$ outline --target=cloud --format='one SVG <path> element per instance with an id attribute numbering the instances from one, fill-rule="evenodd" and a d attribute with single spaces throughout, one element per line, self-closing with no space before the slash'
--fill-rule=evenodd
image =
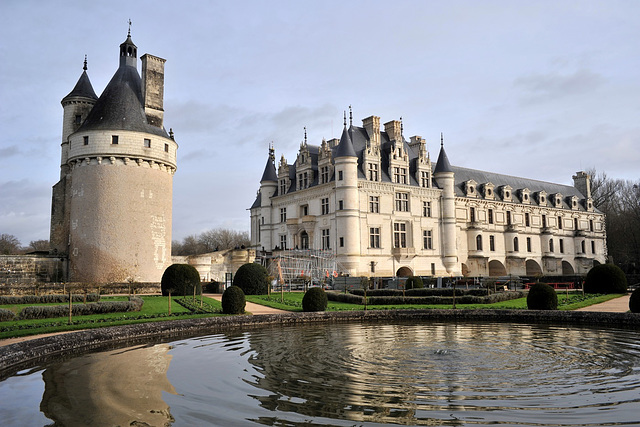
<path id="1" fill-rule="evenodd" d="M 4 148 L 0 148 L 0 157 L 4 159 L 8 158 L 9 157 L 16 156 L 20 154 L 20 149 L 15 145 L 11 145 L 11 146 Z"/>
<path id="2" fill-rule="evenodd" d="M 580 69 L 571 74 L 547 73 L 549 74 L 533 74 L 523 77 L 517 78 L 514 82 L 515 88 L 523 91 L 523 96 L 522 101 L 526 104 L 531 104 L 550 101 L 587 92 L 591 92 L 602 85 L 606 80 L 601 74 L 595 73 L 585 69 Z"/>

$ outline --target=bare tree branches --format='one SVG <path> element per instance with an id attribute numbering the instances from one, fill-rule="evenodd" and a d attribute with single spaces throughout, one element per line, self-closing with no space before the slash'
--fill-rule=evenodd
<path id="1" fill-rule="evenodd" d="M 250 240 L 248 232 L 240 232 L 228 229 L 219 228 L 206 231 L 198 235 L 187 236 L 182 242 L 176 241 L 172 241 L 172 255 L 193 255 L 203 253 L 212 252 L 218 250 L 233 249 L 237 247 L 243 247 L 249 245 Z"/>

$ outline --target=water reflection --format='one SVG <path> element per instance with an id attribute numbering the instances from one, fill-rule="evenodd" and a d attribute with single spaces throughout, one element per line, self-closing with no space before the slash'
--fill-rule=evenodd
<path id="1" fill-rule="evenodd" d="M 87 355 L 48 367 L 42 374 L 45 385 L 40 410 L 57 425 L 68 426 L 116 426 L 143 425 L 160 426 L 171 425 L 174 420 L 167 404 L 163 401 L 162 391 L 175 394 L 175 389 L 168 380 L 166 375 L 172 357 L 169 353 L 171 346 L 164 344 Z"/>

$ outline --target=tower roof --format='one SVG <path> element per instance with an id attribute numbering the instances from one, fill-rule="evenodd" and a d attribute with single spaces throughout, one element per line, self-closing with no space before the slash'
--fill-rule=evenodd
<path id="1" fill-rule="evenodd" d="M 334 154 L 334 158 L 345 157 L 357 157 L 350 135 L 345 123 L 342 135 L 339 143 Z"/>
<path id="2" fill-rule="evenodd" d="M 441 141 L 441 147 L 440 151 L 434 172 L 434 173 L 445 172 L 453 172 L 449 161 L 445 151 L 444 148 L 442 140 Z"/>
<path id="3" fill-rule="evenodd" d="M 275 166 L 274 161 L 275 160 L 274 156 L 274 152 L 273 148 L 270 148 L 269 153 L 269 157 L 266 165 L 260 182 L 270 181 L 271 182 L 277 182 L 278 180 Z"/>
<path id="4" fill-rule="evenodd" d="M 83 68 L 83 72 L 81 75 L 72 91 L 62 99 L 63 104 L 68 98 L 75 97 L 81 97 L 88 98 L 93 100 L 97 100 L 98 98 L 92 86 L 87 73 L 87 61 L 85 56 L 85 59 Z"/>

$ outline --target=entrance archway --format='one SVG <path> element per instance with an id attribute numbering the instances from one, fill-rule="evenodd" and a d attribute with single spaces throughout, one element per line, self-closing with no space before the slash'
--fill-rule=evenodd
<path id="1" fill-rule="evenodd" d="M 542 275 L 542 270 L 539 264 L 534 260 L 527 260 L 526 263 L 526 275 L 529 276 L 535 276 Z"/>
<path id="2" fill-rule="evenodd" d="M 574 269 L 571 264 L 567 261 L 562 261 L 562 274 L 565 275 L 573 275 L 575 274 Z"/>
<path id="3" fill-rule="evenodd" d="M 300 249 L 309 249 L 309 237 L 306 231 L 302 231 L 300 235 Z"/>
<path id="4" fill-rule="evenodd" d="M 399 268 L 396 273 L 396 276 L 399 277 L 409 277 L 413 275 L 413 274 L 412 270 L 408 267 L 404 266 L 404 267 Z"/>
<path id="5" fill-rule="evenodd" d="M 496 276 L 506 276 L 507 274 L 505 266 L 499 261 L 495 260 L 493 260 L 489 262 L 489 276 L 495 277 Z"/>

